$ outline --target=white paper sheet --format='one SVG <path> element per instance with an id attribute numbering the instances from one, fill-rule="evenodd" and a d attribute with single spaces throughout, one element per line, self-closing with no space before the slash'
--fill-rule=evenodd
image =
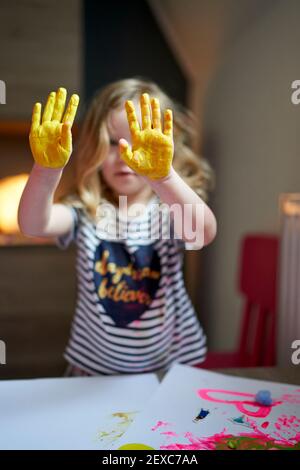
<path id="1" fill-rule="evenodd" d="M 0 381 L 0 449 L 106 449 L 111 447 L 116 439 L 124 432 L 131 423 L 133 419 L 143 408 L 158 385 L 158 379 L 153 373 L 126 376 L 92 377 Z"/>
<path id="2" fill-rule="evenodd" d="M 280 448 L 300 448 L 300 387 L 283 384 L 246 379 L 219 374 L 181 365 L 175 365 L 167 375 L 147 406 L 136 418 L 132 425 L 118 442 L 118 447 L 134 443 L 146 445 L 156 449 L 176 449 L 203 450 L 249 448 L 259 449 Z M 270 390 L 273 401 L 273 405 L 269 407 L 257 405 L 255 401 L 255 395 L 260 390 Z"/>

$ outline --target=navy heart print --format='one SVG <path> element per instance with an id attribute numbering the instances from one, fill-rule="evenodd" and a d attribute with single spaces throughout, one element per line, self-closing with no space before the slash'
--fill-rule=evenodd
<path id="1" fill-rule="evenodd" d="M 106 313 L 111 316 L 117 326 L 124 327 L 135 320 L 139 319 L 144 312 L 148 309 L 153 299 L 158 288 L 161 275 L 161 269 L 159 256 L 153 245 L 141 246 L 132 254 L 127 251 L 125 245 L 121 243 L 102 240 L 98 246 L 95 253 L 94 274 L 94 280 L 99 300 L 105 309 Z"/>

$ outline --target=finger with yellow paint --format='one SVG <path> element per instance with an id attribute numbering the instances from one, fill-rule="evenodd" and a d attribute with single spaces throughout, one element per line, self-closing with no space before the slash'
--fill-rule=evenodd
<path id="1" fill-rule="evenodd" d="M 36 103 L 33 108 L 31 128 L 29 137 L 30 147 L 35 161 L 41 166 L 51 168 L 63 168 L 67 163 L 72 152 L 72 135 L 71 130 L 76 114 L 79 102 L 79 95 L 73 94 L 70 99 L 64 114 L 67 93 L 66 89 L 61 87 L 57 92 L 51 92 L 48 97 L 42 117 L 41 114 L 42 108 L 41 103 Z"/>
<path id="2" fill-rule="evenodd" d="M 141 121 L 141 127 L 137 118 L 134 105 L 132 101 L 126 101 L 125 106 L 132 142 L 132 149 L 125 139 L 121 139 L 119 145 L 120 154 L 125 163 L 137 173 L 150 179 L 157 180 L 165 177 L 169 174 L 171 169 L 174 151 L 173 134 L 173 122 L 172 111 L 168 109 L 164 113 L 164 129 L 162 130 L 160 103 L 157 98 L 150 99 L 149 95 L 146 93 L 140 97 Z"/>

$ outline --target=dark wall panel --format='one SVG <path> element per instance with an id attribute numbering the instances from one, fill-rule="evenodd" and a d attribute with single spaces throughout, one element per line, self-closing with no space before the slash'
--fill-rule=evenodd
<path id="1" fill-rule="evenodd" d="M 85 101 L 89 101 L 97 89 L 110 82 L 119 79 L 137 76 L 151 79 L 157 83 L 169 94 L 183 104 L 186 104 L 186 94 L 187 86 L 186 79 L 158 26 L 156 21 L 146 1 L 142 0 L 112 0 L 108 1 L 84 0 L 84 83 Z"/>

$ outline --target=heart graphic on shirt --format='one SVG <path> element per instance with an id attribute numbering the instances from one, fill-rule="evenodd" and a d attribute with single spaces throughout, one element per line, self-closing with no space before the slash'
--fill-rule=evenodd
<path id="1" fill-rule="evenodd" d="M 95 253 L 94 270 L 94 281 L 99 301 L 105 309 L 106 313 L 111 316 L 117 326 L 124 327 L 135 320 L 138 320 L 141 316 L 149 307 L 153 299 L 158 288 L 161 275 L 161 271 L 160 260 L 157 252 L 152 244 L 141 246 L 132 254 L 128 252 L 125 245 L 121 243 L 102 240 L 98 246 Z"/>

